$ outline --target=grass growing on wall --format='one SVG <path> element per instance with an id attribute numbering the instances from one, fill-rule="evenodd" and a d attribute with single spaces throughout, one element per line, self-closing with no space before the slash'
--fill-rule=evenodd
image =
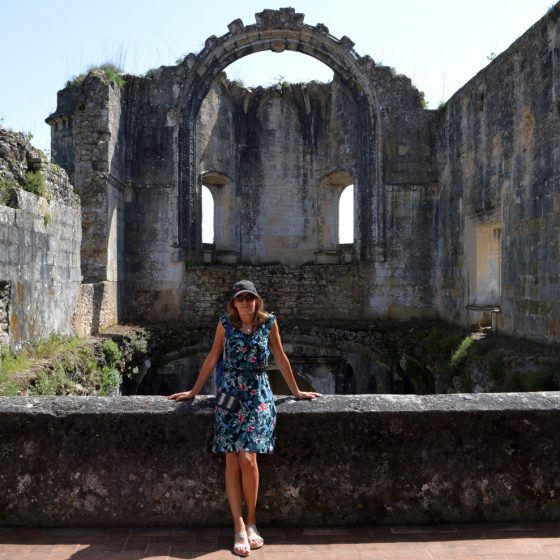
<path id="1" fill-rule="evenodd" d="M 117 392 L 122 382 L 122 354 L 117 344 L 110 340 L 105 340 L 99 345 L 93 346 L 82 339 L 74 337 L 62 337 L 58 335 L 51 335 L 49 339 L 29 347 L 16 356 L 4 348 L 0 353 L 0 396 L 12 396 L 20 394 L 39 395 L 78 395 L 83 394 L 106 396 Z M 26 375 L 20 374 L 27 371 Z"/>
<path id="2" fill-rule="evenodd" d="M 31 366 L 32 362 L 26 355 L 15 356 L 6 348 L 1 347 L 0 350 L 0 396 L 14 396 L 18 394 L 19 388 L 13 377 L 16 372 Z"/>
<path id="3" fill-rule="evenodd" d="M 46 198 L 47 200 L 50 198 L 50 194 L 46 187 L 45 177 L 43 173 L 39 171 L 27 171 L 25 177 L 25 182 L 21 184 L 14 180 L 7 180 L 3 178 L 0 178 L 0 204 L 6 206 L 17 207 L 17 200 L 16 189 L 21 188 L 26 191 Z"/>
<path id="4" fill-rule="evenodd" d="M 470 349 L 474 342 L 474 338 L 470 335 L 465 337 L 462 341 L 451 357 L 449 364 L 451 370 L 456 370 L 467 358 L 469 349 Z"/>
<path id="5" fill-rule="evenodd" d="M 89 73 L 96 70 L 100 70 L 108 81 L 113 82 L 120 88 L 124 86 L 126 82 L 123 76 L 123 70 L 116 64 L 109 61 L 98 66 L 92 66 L 88 68 L 87 72 L 79 75 L 66 82 L 66 87 L 70 87 L 80 85 L 86 78 Z"/>

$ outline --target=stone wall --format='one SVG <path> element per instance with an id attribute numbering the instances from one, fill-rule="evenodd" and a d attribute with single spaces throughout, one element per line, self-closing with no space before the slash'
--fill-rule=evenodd
<path id="1" fill-rule="evenodd" d="M 352 269 L 319 269 L 310 274 L 309 263 L 333 265 L 372 262 L 371 254 L 378 253 L 379 267 L 372 267 L 361 291 L 364 300 L 355 299 L 344 315 L 399 317 L 433 316 L 433 232 L 417 237 L 414 228 L 433 222 L 433 169 L 431 165 L 433 114 L 422 110 L 419 93 L 405 76 L 399 76 L 386 67 L 375 65 L 368 56 L 360 58 L 359 76 L 377 90 L 383 110 L 372 123 L 374 106 L 366 110 L 363 86 L 340 72 L 330 84 L 311 83 L 249 90 L 232 84 L 218 74 L 207 89 L 197 93 L 203 99 L 196 120 L 195 170 L 197 185 L 191 194 L 182 191 L 178 179 L 184 154 L 178 153 L 181 134 L 188 135 L 180 116 L 189 82 L 197 72 L 188 56 L 180 66 L 161 68 L 145 77 L 125 76 L 125 85 L 120 90 L 98 71 L 59 92 L 57 111 L 47 119 L 53 128 L 53 158 L 70 172 L 84 203 L 83 272 L 88 294 L 111 294 L 111 298 L 93 304 L 99 311 L 84 312 L 82 332 L 92 332 L 113 322 L 145 320 L 156 321 L 189 318 L 197 304 L 188 298 L 195 287 L 190 285 L 189 267 L 205 259 L 216 264 L 258 265 L 283 264 L 298 267 L 290 270 L 299 277 L 315 276 L 321 285 L 340 283 L 336 292 L 356 291 L 351 282 Z M 191 250 L 198 242 L 180 240 L 186 196 L 195 223 L 193 236 L 201 236 L 200 184 L 209 186 L 216 202 L 215 246 L 193 258 Z M 341 191 L 350 184 L 355 184 L 355 245 L 341 246 L 338 242 L 338 202 Z M 313 31 L 352 66 L 357 59 L 349 54 L 350 40 L 334 41 L 321 25 Z M 338 307 L 324 298 L 317 304 L 309 291 L 299 301 L 299 309 L 316 318 L 326 309 Z M 293 289 L 288 275 L 280 273 L 276 280 L 281 292 Z M 390 222 L 401 232 L 384 234 L 385 224 Z M 214 272 L 208 268 L 205 282 L 213 283 Z M 256 18 L 267 25 L 268 11 Z M 286 9 L 283 14 L 299 24 Z M 221 284 L 213 297 L 225 289 Z"/>
<path id="2" fill-rule="evenodd" d="M 102 72 L 96 71 L 89 74 L 83 81 L 72 84 L 58 94 L 57 110 L 46 119 L 52 128 L 52 159 L 66 170 L 82 203 L 82 240 L 81 247 L 83 283 L 93 286 L 88 290 L 102 298 L 91 308 L 83 307 L 79 324 L 81 334 L 90 334 L 119 321 L 119 292 L 123 275 L 124 229 L 124 197 L 126 176 L 123 169 L 124 149 L 122 129 L 125 125 L 122 113 L 121 91 L 117 85 L 106 80 Z M 101 315 L 94 310 L 101 307 L 106 311 Z M 107 289 L 102 283 L 115 283 Z"/>
<path id="3" fill-rule="evenodd" d="M 166 291 L 144 284 L 130 290 L 132 295 L 127 302 L 127 320 L 141 322 L 146 319 L 146 310 L 150 310 L 150 319 L 164 321 L 179 318 L 190 323 L 207 323 L 215 321 L 225 308 L 231 288 L 235 282 L 242 278 L 252 279 L 265 300 L 267 309 L 275 311 L 280 317 L 291 320 L 331 321 L 381 318 L 394 319 L 433 317 L 433 293 L 431 287 L 406 274 L 400 276 L 389 267 L 374 266 L 370 263 L 352 263 L 336 265 L 305 265 L 297 266 L 267 265 L 259 266 L 195 265 L 179 262 L 177 271 L 183 275 L 183 284 L 179 287 L 173 286 L 171 280 Z M 417 276 L 429 276 L 430 271 L 418 263 Z"/>
<path id="4" fill-rule="evenodd" d="M 261 524 L 291 526 L 552 520 L 560 516 L 560 438 L 557 427 L 560 410 L 559 393 L 428 396 L 330 396 L 311 402 L 298 402 L 286 397 L 278 398 L 278 442 L 274 455 L 261 457 L 261 487 L 259 499 L 259 517 Z M 114 398 L 72 397 L 64 398 L 0 398 L 0 526 L 63 526 L 230 525 L 223 483 L 224 459 L 209 452 L 213 421 L 213 397 L 199 397 L 193 402 L 175 403 L 160 397 L 126 397 Z"/>
<path id="5" fill-rule="evenodd" d="M 441 113 L 438 142 L 441 194 L 439 207 L 438 310 L 443 317 L 460 322 L 471 322 L 479 317 L 483 310 L 477 310 L 477 259 L 486 250 L 477 243 L 476 232 L 488 224 L 501 238 L 501 246 L 497 248 L 501 273 L 495 279 L 502 292 L 487 306 L 498 308 L 497 326 L 505 332 L 553 341 L 560 340 L 560 290 L 558 282 L 560 271 L 560 175 L 559 167 L 560 107 L 557 91 L 560 84 L 560 37 L 558 33 L 558 5 L 453 96 Z"/>
<path id="6" fill-rule="evenodd" d="M 560 259 L 558 161 L 558 35 L 560 6 L 554 9 L 450 99 L 442 111 L 423 110 L 421 95 L 407 77 L 356 53 L 349 37 L 334 38 L 323 24 L 311 27 L 292 8 L 256 13 L 256 24 L 231 23 L 226 34 L 209 38 L 199 54 L 189 54 L 178 66 L 160 68 L 144 77 L 127 76 L 121 89 L 97 71 L 59 92 L 57 111 L 47 120 L 53 127 L 53 158 L 70 173 L 83 202 L 83 275 L 88 285 L 81 329 L 87 333 L 119 321 L 169 321 L 214 315 L 231 280 L 254 273 L 252 280 L 273 286 L 281 294 L 294 290 L 294 277 L 302 281 L 297 311 L 310 319 L 383 318 L 439 317 L 464 325 L 490 324 L 503 332 L 554 342 L 560 341 L 558 276 Z M 232 61 L 262 50 L 282 51 L 287 48 L 322 60 L 332 66 L 335 77 L 330 84 L 313 83 L 249 89 L 229 83 L 222 72 Z M 348 246 L 338 245 L 336 212 L 340 193 L 348 184 L 355 184 L 355 242 Z M 215 244 L 202 246 L 201 185 L 209 186 L 215 201 Z M 345 311 L 337 304 L 340 293 L 349 294 Z M 330 288 L 319 293 L 307 278 Z M 95 293 L 103 298 L 88 310 Z M 211 294 L 202 296 L 203 286 L 213 286 Z M 224 274 L 221 265 L 236 267 Z"/>
<path id="7" fill-rule="evenodd" d="M 51 333 L 70 334 L 74 333 L 74 321 L 81 280 L 80 265 L 81 214 L 79 201 L 68 181 L 66 173 L 59 168 L 45 163 L 41 156 L 21 135 L 0 129 L 0 242 L 0 345 L 8 345 L 14 350 L 20 349 L 25 343 L 48 337 Z M 40 173 L 44 180 L 44 196 L 25 191 L 28 170 Z"/>

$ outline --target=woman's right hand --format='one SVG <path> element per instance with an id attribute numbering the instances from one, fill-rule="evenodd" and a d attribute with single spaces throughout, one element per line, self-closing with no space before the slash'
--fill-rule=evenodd
<path id="1" fill-rule="evenodd" d="M 166 399 L 179 401 L 186 400 L 194 398 L 197 395 L 191 390 L 192 391 L 187 391 L 183 392 L 175 393 L 166 397 L 168 398 Z"/>

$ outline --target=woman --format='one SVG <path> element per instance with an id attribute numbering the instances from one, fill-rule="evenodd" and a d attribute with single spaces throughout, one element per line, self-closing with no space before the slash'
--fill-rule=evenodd
<path id="1" fill-rule="evenodd" d="M 276 363 L 294 396 L 299 399 L 311 399 L 319 397 L 320 393 L 299 391 L 288 359 L 283 350 L 278 327 L 274 315 L 264 312 L 264 305 L 253 283 L 247 280 L 241 280 L 234 285 L 231 298 L 227 307 L 228 314 L 220 318 L 216 331 L 213 345 L 202 366 L 193 388 L 189 391 L 173 394 L 167 398 L 179 401 L 194 398 L 204 385 L 222 355 L 224 356 L 224 374 L 217 383 L 218 393 L 224 393 L 239 400 L 240 407 L 235 413 L 216 406 L 213 451 L 226 453 L 226 492 L 234 526 L 234 541 L 233 552 L 240 556 L 248 556 L 251 550 L 262 547 L 264 542 L 256 527 L 256 509 L 259 480 L 257 453 L 272 453 L 275 442 L 276 408 L 266 372 L 271 349 Z M 242 496 L 246 500 L 246 518 L 242 513 Z"/>

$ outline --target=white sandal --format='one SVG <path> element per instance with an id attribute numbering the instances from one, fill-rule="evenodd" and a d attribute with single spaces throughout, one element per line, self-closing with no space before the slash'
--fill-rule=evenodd
<path id="1" fill-rule="evenodd" d="M 252 532 L 250 537 L 248 533 L 248 541 L 252 550 L 261 548 L 264 544 L 264 540 L 259 533 L 255 524 L 248 524 L 246 527 L 247 533 Z"/>
<path id="2" fill-rule="evenodd" d="M 249 556 L 250 552 L 250 547 L 248 539 L 246 530 L 234 534 L 233 554 L 241 557 L 245 557 Z"/>

